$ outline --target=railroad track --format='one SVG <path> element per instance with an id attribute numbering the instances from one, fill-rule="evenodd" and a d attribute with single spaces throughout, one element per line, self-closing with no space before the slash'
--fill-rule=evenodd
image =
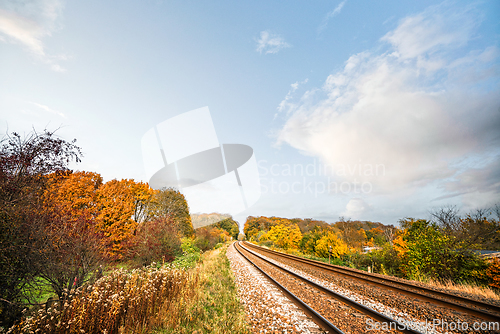
<path id="1" fill-rule="evenodd" d="M 331 310 L 336 308 L 328 307 L 327 303 L 334 304 L 332 298 L 335 300 L 337 309 L 344 310 L 344 313 L 353 314 L 359 318 L 357 328 L 353 330 L 352 323 L 356 321 L 354 318 L 348 320 L 351 332 L 363 332 L 368 322 L 363 323 L 360 321 L 367 320 L 368 316 L 373 322 L 390 329 L 390 332 L 413 333 L 420 333 L 407 324 L 403 324 L 385 315 L 325 287 L 272 262 L 237 242 L 233 244 L 237 251 L 248 261 L 267 277 L 281 290 L 298 306 L 316 322 L 321 328 L 329 333 L 343 333 L 343 331 L 333 324 L 330 320 L 335 317 Z M 285 282 L 285 284 L 280 284 L 278 280 Z M 285 287 L 284 285 L 291 287 L 291 289 Z M 274 272 L 272 275 L 267 272 Z M 326 307 L 321 306 L 322 302 Z M 281 273 L 277 275 L 277 270 Z M 308 304 L 312 301 L 311 305 Z"/>
<path id="2" fill-rule="evenodd" d="M 301 258 L 296 256 L 271 250 L 245 242 L 244 245 L 257 251 L 273 255 L 279 258 L 283 258 L 324 271 L 367 283 L 371 285 L 394 291 L 432 304 L 450 309 L 491 322 L 500 322 L 500 307 L 498 306 L 476 300 L 455 295 L 423 287 L 410 283 L 403 282 L 389 277 L 382 277 L 372 274 L 353 270 L 349 268 L 327 264 L 322 262 Z"/>

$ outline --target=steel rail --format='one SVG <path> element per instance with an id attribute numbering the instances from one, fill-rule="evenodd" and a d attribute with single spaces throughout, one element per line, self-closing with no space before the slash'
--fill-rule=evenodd
<path id="1" fill-rule="evenodd" d="M 257 257 L 284 272 L 290 275 L 323 292 L 349 306 L 382 323 L 387 323 L 388 328 L 394 329 L 400 332 L 410 334 L 420 334 L 420 332 L 416 331 L 401 323 L 383 314 L 363 305 L 327 288 L 304 277 L 278 265 L 264 258 L 260 255 L 244 247 L 238 241 L 238 246 Z"/>
<path id="2" fill-rule="evenodd" d="M 344 334 L 344 332 L 342 331 L 312 308 L 275 280 L 269 275 L 261 268 L 240 251 L 236 246 L 236 242 L 232 244 L 238 252 L 251 264 L 255 267 L 276 286 L 291 300 L 308 315 L 312 317 L 315 323 L 324 330 L 330 333 Z"/>
<path id="3" fill-rule="evenodd" d="M 314 267 L 318 267 L 351 278 L 361 280 L 380 287 L 397 291 L 428 302 L 456 310 L 469 315 L 473 315 L 482 319 L 495 322 L 500 322 L 500 316 L 495 314 L 490 313 L 459 304 L 456 302 L 468 303 L 472 305 L 500 313 L 500 307 L 491 304 L 478 301 L 471 299 L 442 292 L 408 283 L 398 281 L 389 277 L 383 278 L 371 274 L 355 271 L 350 269 L 321 262 L 302 258 L 296 256 L 267 249 L 250 243 L 245 242 L 246 245 L 259 250 L 299 262 L 307 264 Z M 450 301 L 423 294 L 423 292 L 455 300 L 456 301 Z M 418 289 L 424 292 L 411 291 L 406 288 Z M 390 283 L 399 285 L 399 287 L 390 284 Z"/>

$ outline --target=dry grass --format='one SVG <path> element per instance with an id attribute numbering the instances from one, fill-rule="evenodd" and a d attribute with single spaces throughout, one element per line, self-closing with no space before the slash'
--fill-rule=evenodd
<path id="1" fill-rule="evenodd" d="M 228 260 L 225 255 L 227 245 L 218 249 L 204 253 L 200 265 L 193 270 L 196 274 L 197 280 L 196 285 L 185 298 L 179 299 L 175 309 L 175 317 L 171 312 L 164 312 L 158 317 L 163 318 L 163 325 L 154 333 L 195 333 L 199 334 L 206 333 L 220 334 L 225 333 L 250 333 L 244 310 L 237 296 L 237 290 Z"/>
<path id="2" fill-rule="evenodd" d="M 432 288 L 454 292 L 457 292 L 461 294 L 466 294 L 470 296 L 474 296 L 484 298 L 500 301 L 500 295 L 497 294 L 494 289 L 486 286 L 482 286 L 470 283 L 466 284 L 461 284 L 450 281 L 442 282 L 430 280 L 424 282 Z"/>
<path id="3" fill-rule="evenodd" d="M 10 329 L 8 333 L 103 333 L 141 333 L 156 325 L 158 320 L 155 315 L 161 311 L 166 312 L 183 296 L 182 292 L 189 289 L 191 284 L 196 284 L 196 280 L 190 279 L 190 275 L 187 271 L 167 266 L 157 268 L 153 265 L 145 268 L 131 271 L 119 269 L 102 278 L 92 285 L 85 286 L 66 296 L 66 301 L 58 301 L 48 307 L 32 311 L 30 315 L 26 316 L 21 323 Z"/>
<path id="4" fill-rule="evenodd" d="M 66 296 L 66 302 L 57 301 L 52 305 L 35 310 L 31 310 L 21 323 L 10 329 L 8 333 L 16 334 L 25 333 L 53 333 L 57 334 L 90 333 L 124 334 L 129 333 L 199 333 L 249 333 L 244 311 L 238 299 L 233 277 L 225 253 L 227 245 L 216 250 L 204 253 L 201 261 L 193 270 L 180 269 L 176 266 L 167 265 L 157 268 L 154 264 L 146 268 L 129 271 L 122 269 L 118 269 L 105 276 L 92 285 L 85 286 Z"/>

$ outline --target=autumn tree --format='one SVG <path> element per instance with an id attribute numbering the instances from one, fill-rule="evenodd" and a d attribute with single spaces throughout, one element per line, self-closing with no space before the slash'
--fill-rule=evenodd
<path id="1" fill-rule="evenodd" d="M 49 222 L 46 227 L 42 232 L 47 241 L 47 245 L 40 250 L 44 265 L 40 270 L 39 277 L 48 283 L 52 291 L 58 295 L 59 300 L 63 301 L 66 295 L 63 292 L 73 290 L 81 286 L 89 280 L 94 279 L 94 275 L 97 268 L 102 263 L 104 250 L 103 237 L 102 233 L 98 231 L 92 221 L 87 220 L 82 216 L 68 216 L 58 215 L 50 218 Z"/>
<path id="2" fill-rule="evenodd" d="M 271 219 L 275 217 L 270 218 L 261 216 L 262 217 L 257 217 L 249 216 L 246 221 L 244 225 L 244 232 L 248 240 L 251 240 L 256 237 L 259 232 L 262 231 L 266 232 L 270 230 L 272 226 L 278 224 Z"/>
<path id="3" fill-rule="evenodd" d="M 387 225 L 382 228 L 384 237 L 385 237 L 385 239 L 392 247 L 394 239 L 399 235 L 399 229 L 395 227 L 392 225 Z"/>
<path id="4" fill-rule="evenodd" d="M 194 235 L 194 230 L 192 224 L 188 206 L 184 195 L 174 188 L 165 188 L 153 194 L 148 210 L 149 216 L 158 218 L 163 217 L 171 217 L 177 225 L 179 232 L 186 237 L 190 237 Z"/>
<path id="5" fill-rule="evenodd" d="M 39 133 L 34 131 L 23 138 L 16 132 L 3 138 L 0 143 L 0 299 L 0 321 L 8 327 L 20 313 L 21 309 L 28 303 L 33 302 L 33 294 L 39 282 L 38 278 L 41 269 L 44 265 L 44 258 L 39 250 L 47 244 L 43 233 L 45 224 L 47 220 L 43 204 L 43 194 L 46 184 L 45 175 L 58 171 L 67 169 L 67 165 L 72 161 L 80 162 L 81 152 L 79 147 L 75 145 L 75 140 L 68 142 L 55 136 L 52 132 L 46 131 Z"/>
<path id="6" fill-rule="evenodd" d="M 43 197 L 44 209 L 48 218 L 45 225 L 42 235 L 49 240 L 44 248 L 40 251 L 45 265 L 41 268 L 40 277 L 47 281 L 54 292 L 62 299 L 64 290 L 70 290 L 78 287 L 88 280 L 101 262 L 104 253 L 103 242 L 103 234 L 96 228 L 96 219 L 98 215 L 98 196 L 97 191 L 102 184 L 102 178 L 98 173 L 85 172 L 59 171 L 46 176 L 46 187 Z"/>
<path id="7" fill-rule="evenodd" d="M 219 228 L 215 225 L 210 225 L 196 229 L 195 232 L 196 235 L 195 246 L 199 248 L 200 250 L 205 251 L 212 249 L 219 243 L 223 243 L 230 240 L 230 236 L 227 231 Z"/>
<path id="8" fill-rule="evenodd" d="M 102 183 L 102 178 L 99 174 L 91 172 L 85 172 L 61 171 L 47 175 L 47 186 L 43 195 L 45 209 L 53 214 L 59 215 L 71 220 L 84 219 L 88 221 L 93 221 L 97 217 L 99 208 L 98 197 L 98 190 Z"/>
<path id="9" fill-rule="evenodd" d="M 130 247 L 131 255 L 139 265 L 147 265 L 154 261 L 159 262 L 172 262 L 176 256 L 181 254 L 181 242 L 176 224 L 171 217 L 161 217 L 142 222 L 138 227 L 136 237 Z"/>
<path id="10" fill-rule="evenodd" d="M 372 242 L 374 244 L 372 245 L 377 245 L 381 246 L 386 242 L 386 238 L 384 233 L 384 229 L 380 227 L 375 227 L 365 232 L 366 234 L 366 239 Z"/>
<path id="11" fill-rule="evenodd" d="M 339 258 L 348 252 L 348 248 L 346 244 L 342 240 L 339 235 L 339 233 L 328 232 L 326 235 L 321 238 L 316 242 L 315 251 L 317 256 L 326 258 L 329 254 L 329 250 L 331 246 L 331 253 L 333 257 Z"/>
<path id="12" fill-rule="evenodd" d="M 270 240 L 277 246 L 284 249 L 297 249 L 300 241 L 302 238 L 302 234 L 297 224 L 285 224 L 281 223 L 272 227 L 261 239 Z"/>
<path id="13" fill-rule="evenodd" d="M 239 232 L 239 226 L 237 222 L 234 219 L 230 217 L 222 220 L 214 224 L 216 227 L 228 232 L 228 234 L 234 239 L 232 240 L 237 240 Z"/>
<path id="14" fill-rule="evenodd" d="M 98 215 L 96 219 L 96 225 L 99 230 L 103 232 L 106 239 L 109 255 L 115 258 L 119 259 L 123 257 L 125 253 L 124 244 L 132 238 L 137 227 L 137 223 L 132 218 L 135 210 L 133 194 L 129 186 L 129 180 L 123 180 L 119 181 L 115 179 L 107 182 L 100 186 L 97 192 L 98 196 L 99 206 Z"/>
<path id="15" fill-rule="evenodd" d="M 323 230 L 319 226 L 315 226 L 314 229 L 311 230 L 304 234 L 299 244 L 299 246 L 302 252 L 309 254 L 315 254 L 316 250 L 316 245 L 317 241 L 323 237 L 327 231 Z"/>
<path id="16" fill-rule="evenodd" d="M 332 229 L 331 225 L 323 221 L 316 220 L 308 218 L 304 219 L 298 218 L 290 219 L 291 223 L 296 223 L 299 227 L 303 235 L 313 230 L 316 230 L 327 231 Z"/>
<path id="17" fill-rule="evenodd" d="M 478 209 L 460 219 L 461 230 L 465 232 L 460 235 L 460 239 L 468 248 L 496 250 L 500 248 L 500 220 L 497 220 L 491 217 L 489 210 L 485 209 L 484 210 Z"/>
<path id="18" fill-rule="evenodd" d="M 341 231 L 341 235 L 344 243 L 350 247 L 360 249 L 362 245 L 366 240 L 366 234 L 361 226 L 361 222 L 356 221 L 352 221 L 349 219 L 346 220 L 345 218 L 341 217 L 339 222 L 335 223 L 335 227 L 336 227 Z"/>
<path id="19" fill-rule="evenodd" d="M 475 209 L 463 216 L 461 216 L 458 209 L 454 206 L 449 206 L 438 209 L 431 212 L 435 222 L 442 232 L 449 236 L 457 243 L 457 247 L 465 247 L 477 249 L 486 249 L 495 250 L 500 248 L 500 218 L 497 213 L 500 206 L 497 205 L 492 208 L 484 209 Z"/>
<path id="20" fill-rule="evenodd" d="M 486 271 L 486 275 L 490 280 L 489 285 L 495 288 L 496 288 L 500 289 L 500 259 L 498 258 L 493 258 L 488 261 L 488 267 Z"/>
<path id="21" fill-rule="evenodd" d="M 136 182 L 132 180 L 125 180 L 132 194 L 134 203 L 134 207 L 133 220 L 137 223 L 141 223 L 146 221 L 150 219 L 148 208 L 154 196 L 158 191 L 150 188 L 148 184 L 143 182 Z"/>

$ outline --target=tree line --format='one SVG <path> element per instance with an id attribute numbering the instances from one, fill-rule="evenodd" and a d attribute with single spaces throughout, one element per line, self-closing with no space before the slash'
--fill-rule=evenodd
<path id="1" fill-rule="evenodd" d="M 21 314 L 24 309 L 46 302 L 40 298 L 45 294 L 55 294 L 63 304 L 70 292 L 85 284 L 93 282 L 103 275 L 103 266 L 124 261 L 138 267 L 149 264 L 154 261 L 169 262 L 184 253 L 182 246 L 184 240 L 198 250 L 205 250 L 213 247 L 218 243 L 237 236 L 237 223 L 229 218 L 215 226 L 209 226 L 195 233 L 186 200 L 180 192 L 173 188 L 154 190 L 147 183 L 126 179 L 104 182 L 100 174 L 92 172 L 68 170 L 68 166 L 72 161 L 80 162 L 82 158 L 81 148 L 76 145 L 76 140 L 69 142 L 55 136 L 51 131 L 33 132 L 24 137 L 16 133 L 7 136 L 0 143 L 0 327 L 8 328 Z"/>
<path id="2" fill-rule="evenodd" d="M 400 219 L 398 227 L 367 221 L 355 221 L 343 218 L 332 224 L 310 219 L 290 219 L 275 217 L 248 217 L 244 227 L 246 239 L 268 247 L 275 247 L 300 255 L 322 258 L 332 258 L 334 263 L 366 270 L 369 268 L 379 273 L 393 275 L 405 278 L 425 281 L 430 279 L 439 281 L 470 282 L 500 288 L 500 260 L 494 258 L 489 260 L 481 257 L 477 250 L 500 250 L 500 205 L 487 209 L 478 209 L 462 216 L 456 207 L 447 207 L 432 211 L 430 220 L 409 218 Z"/>

